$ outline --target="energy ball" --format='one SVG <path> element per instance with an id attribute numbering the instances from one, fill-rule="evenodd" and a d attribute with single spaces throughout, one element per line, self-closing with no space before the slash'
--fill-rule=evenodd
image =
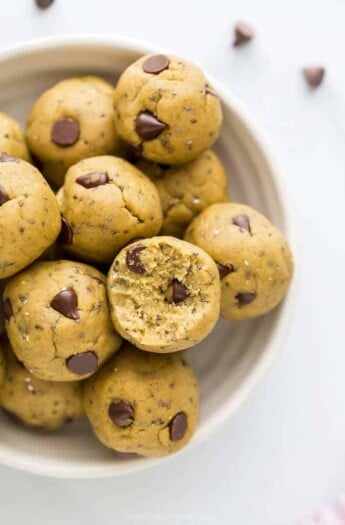
<path id="1" fill-rule="evenodd" d="M 62 186 L 67 169 L 74 164 L 85 158 L 105 154 L 114 154 L 121 149 L 114 127 L 113 90 L 111 85 L 99 78 L 87 76 L 78 78 L 70 78 L 60 82 L 42 94 L 35 103 L 28 117 L 27 128 L 27 138 L 30 149 L 42 166 L 42 170 L 47 179 L 56 187 Z"/>
<path id="2" fill-rule="evenodd" d="M 232 203 L 213 204 L 201 213 L 189 226 L 185 235 L 185 239 L 205 250 L 214 260 L 218 265 L 221 281 L 222 294 L 221 299 L 221 316 L 231 320 L 241 320 L 259 316 L 268 312 L 278 305 L 286 293 L 293 275 L 293 264 L 291 251 L 281 232 L 277 229 L 262 215 L 250 207 L 242 204 Z"/>
<path id="3" fill-rule="evenodd" d="M 202 211 L 211 204 L 219 202 L 225 202 L 229 200 L 226 174 L 223 166 L 216 154 L 210 150 L 207 150 L 196 159 L 182 166 L 170 166 L 154 164 L 146 160 L 138 160 L 137 167 L 150 177 L 156 185 L 160 198 L 163 210 L 163 222 L 161 234 L 182 237 L 189 223 Z"/>
<path id="4" fill-rule="evenodd" d="M 68 170 L 63 188 L 58 192 L 58 199 L 63 216 L 70 226 L 70 236 L 62 237 L 62 243 L 67 240 L 64 246 L 65 250 L 82 259 L 99 263 L 111 263 L 119 250 L 131 241 L 139 237 L 151 237 L 158 233 L 162 224 L 162 210 L 157 190 L 152 182 L 136 168 L 123 159 L 110 156 L 102 156 L 84 160 L 75 165 Z"/>
<path id="5" fill-rule="evenodd" d="M 4 113 L 0 112 L 0 152 L 5 152 L 9 155 L 18 158 L 28 161 L 30 161 L 30 154 L 26 143 L 25 136 L 23 132 L 19 123 L 14 119 L 8 115 Z"/>
<path id="6" fill-rule="evenodd" d="M 118 134 L 125 142 L 141 152 L 143 157 L 152 161 L 165 164 L 183 164 L 195 159 L 217 140 L 222 120 L 222 112 L 219 99 L 198 67 L 177 57 L 160 55 L 142 57 L 127 68 L 120 77 L 114 92 L 115 126 Z"/>
<path id="7" fill-rule="evenodd" d="M 6 153 L 0 153 L 0 160 L 0 280 L 10 276 L 18 272 L 38 258 L 56 239 L 60 231 L 61 225 L 60 212 L 56 198 L 54 194 L 43 177 L 37 169 L 25 161 L 11 156 Z"/>
<path id="8" fill-rule="evenodd" d="M 18 358 L 31 373 L 41 379 L 55 381 L 74 381 L 83 379 L 94 373 L 107 359 L 119 349 L 122 340 L 114 330 L 111 322 L 106 293 L 106 277 L 97 270 L 85 264 L 67 261 L 38 262 L 16 276 L 10 281 L 5 290 L 3 307 L 6 323 L 7 333 L 13 349 Z"/>
<path id="9" fill-rule="evenodd" d="M 194 434 L 199 416 L 199 390 L 197 380 L 192 370 L 179 355 L 160 355 L 141 352 L 133 347 L 129 346 L 117 354 L 110 364 L 86 382 L 83 388 L 83 403 L 86 414 L 98 439 L 107 447 L 122 452 L 139 454 L 143 456 L 162 456 L 176 452 L 188 443 Z"/>
<path id="10" fill-rule="evenodd" d="M 112 320 L 117 331 L 126 339 L 142 350 L 160 353 L 172 352 L 188 348 L 198 343 L 208 335 L 218 320 L 220 305 L 220 284 L 217 266 L 206 252 L 184 241 L 168 236 L 162 236 L 138 241 L 124 248 L 116 257 L 110 269 L 108 277 L 108 294 L 110 303 Z"/>
<path id="11" fill-rule="evenodd" d="M 70 422 L 80 419 L 84 414 L 81 401 L 81 383 L 75 382 L 62 383 L 41 380 L 31 374 L 24 367 L 17 359 L 8 344 L 6 350 L 7 364 L 7 368 L 3 384 L 0 387 L 0 404 L 6 411 L 15 416 L 24 424 L 32 427 L 43 428 L 49 430 L 55 430 Z"/>

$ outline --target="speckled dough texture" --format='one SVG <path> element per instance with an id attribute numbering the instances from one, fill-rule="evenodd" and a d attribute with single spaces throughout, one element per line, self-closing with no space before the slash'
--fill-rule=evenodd
<path id="1" fill-rule="evenodd" d="M 85 383 L 83 390 L 83 404 L 96 436 L 106 446 L 117 451 L 135 453 L 145 456 L 162 456 L 176 452 L 189 442 L 195 430 L 199 416 L 199 391 L 196 377 L 191 369 L 178 354 L 170 355 L 159 355 L 142 352 L 132 347 L 127 347 L 119 352 L 110 364 Z M 176 416 L 184 420 L 177 425 Z M 118 410 L 119 404 L 122 403 L 122 410 Z"/>
<path id="2" fill-rule="evenodd" d="M 213 204 L 199 215 L 190 225 L 184 238 L 207 251 L 218 264 L 220 269 L 222 291 L 221 306 L 221 315 L 227 319 L 240 320 L 263 315 L 275 307 L 282 300 L 288 289 L 293 273 L 293 263 L 290 249 L 281 232 L 272 225 L 263 215 L 246 205 L 234 203 Z"/>
<path id="3" fill-rule="evenodd" d="M 115 259 L 108 276 L 108 293 L 113 323 L 120 334 L 140 349 L 160 353 L 176 351 L 191 347 L 205 338 L 213 328 L 219 316 L 220 300 L 220 285 L 217 267 L 211 258 L 202 250 L 181 240 L 166 235 L 138 241 L 123 249 Z"/>
<path id="4" fill-rule="evenodd" d="M 64 186 L 60 190 L 58 196 L 61 212 L 68 221 L 73 232 L 73 238 L 72 243 L 65 246 L 66 250 L 83 259 L 95 262 L 108 263 L 112 262 L 117 252 L 132 240 L 139 237 L 151 237 L 158 233 L 162 224 L 162 210 L 157 190 L 152 182 L 137 169 L 123 159 L 110 156 L 102 156 L 84 160 L 70 168 L 66 176 Z"/>
<path id="5" fill-rule="evenodd" d="M 30 162 L 30 154 L 26 142 L 24 134 L 19 123 L 14 119 L 8 115 L 4 113 L 0 112 L 0 152 L 5 152 L 10 155 Z"/>
<path id="6" fill-rule="evenodd" d="M 13 275 L 38 258 L 55 240 L 59 233 L 61 226 L 60 213 L 56 198 L 52 191 L 38 170 L 25 161 L 0 154 L 0 278 L 2 279 Z"/>
<path id="7" fill-rule="evenodd" d="M 114 128 L 113 89 L 108 83 L 98 77 L 81 77 L 63 80 L 42 94 L 35 103 L 28 116 L 27 129 L 27 138 L 30 149 L 40 162 L 44 174 L 50 182 L 56 186 L 62 186 L 66 171 L 69 167 L 82 159 L 98 155 L 114 154 L 120 151 L 121 147 Z M 73 144 L 62 146 L 52 141 L 52 132 L 54 124 L 62 118 L 73 118 L 79 123 L 79 135 Z"/>
<path id="8" fill-rule="evenodd" d="M 42 379 L 56 381 L 70 381 L 82 379 L 95 372 L 104 361 L 117 351 L 121 343 L 121 339 L 115 332 L 111 323 L 106 293 L 106 279 L 99 271 L 85 264 L 67 261 L 37 263 L 13 278 L 5 289 L 4 300 L 10 302 L 12 315 L 7 316 L 6 325 L 8 335 L 13 349 L 17 356 L 34 375 Z M 89 372 L 81 373 L 86 365 Z"/>
<path id="9" fill-rule="evenodd" d="M 22 366 L 13 353 L 8 345 L 6 349 L 7 364 L 7 369 L 4 382 L 0 388 L 0 405 L 7 411 L 14 415 L 23 423 L 32 427 L 43 428 L 49 430 L 55 430 L 61 427 L 65 424 L 81 418 L 84 414 L 81 401 L 81 384 L 76 382 L 62 383 L 43 381 L 35 377 Z"/>
<path id="10" fill-rule="evenodd" d="M 147 73 L 144 69 L 148 56 L 141 58 L 128 67 L 121 76 L 117 84 L 114 96 L 115 118 L 116 129 L 120 137 L 127 143 L 142 149 L 142 155 L 146 158 L 155 162 L 167 164 L 183 164 L 194 159 L 215 142 L 218 136 L 222 120 L 222 113 L 220 101 L 209 86 L 203 73 L 194 65 L 182 59 L 171 56 L 167 57 L 169 64 L 167 68 L 157 74 Z M 149 113 L 150 122 L 145 124 L 147 139 L 138 133 L 138 116 L 144 112 Z M 152 131 L 155 135 L 155 131 L 160 134 L 152 139 Z M 152 122 L 152 117 L 158 121 L 158 125 Z"/>
<path id="11" fill-rule="evenodd" d="M 2 385 L 5 377 L 6 363 L 5 354 L 3 350 L 2 346 L 0 346 L 0 386 Z"/>
<path id="12" fill-rule="evenodd" d="M 210 150 L 207 150 L 196 159 L 182 166 L 172 167 L 154 164 L 149 161 L 141 160 L 137 163 L 137 167 L 150 177 L 156 185 L 160 198 L 163 210 L 163 222 L 161 234 L 182 237 L 191 220 L 207 207 L 213 203 L 229 201 L 229 197 L 226 174 L 223 165 L 215 153 Z"/>

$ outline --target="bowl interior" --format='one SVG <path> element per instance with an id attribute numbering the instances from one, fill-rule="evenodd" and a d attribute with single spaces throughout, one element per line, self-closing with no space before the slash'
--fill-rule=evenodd
<path id="1" fill-rule="evenodd" d="M 199 428 L 190 446 L 199 442 L 238 405 L 262 373 L 273 355 L 287 303 L 260 319 L 233 324 L 220 319 L 214 332 L 202 343 L 187 352 L 187 357 L 195 369 L 201 384 L 201 419 Z M 143 53 L 153 51 L 102 38 L 104 39 L 48 40 L 42 45 L 32 44 L 7 53 L 0 54 L 1 73 L 0 82 L 0 111 L 4 111 L 17 118 L 24 124 L 26 115 L 32 103 L 41 92 L 62 78 L 78 74 L 98 74 L 114 82 L 120 72 Z M 1 414 L 0 419 L 0 461 L 16 467 L 47 475 L 71 477 L 90 477 L 111 475 L 143 467 L 159 460 L 120 457 L 104 448 L 97 442 L 85 421 L 69 426 L 54 434 L 29 430 L 17 425 Z M 282 205 L 276 175 L 263 147 L 237 102 L 219 86 L 215 86 L 223 101 L 224 123 L 220 139 L 216 147 L 227 169 L 232 200 L 240 201 L 251 205 L 265 214 L 290 237 L 286 229 L 286 214 Z"/>

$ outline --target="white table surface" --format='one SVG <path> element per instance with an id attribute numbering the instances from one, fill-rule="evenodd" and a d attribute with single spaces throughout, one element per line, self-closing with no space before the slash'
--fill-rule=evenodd
<path id="1" fill-rule="evenodd" d="M 344 301 L 345 151 L 345 0 L 339 0 L 186 0 L 163 1 L 145 0 L 56 0 L 56 5 L 45 12 L 37 12 L 31 0 L 1 1 L 0 16 L 0 47 L 31 38 L 58 33 L 99 32 L 124 35 L 150 41 L 198 62 L 240 96 L 269 134 L 285 169 L 299 218 L 303 264 L 301 286 L 292 326 L 284 348 L 264 381 L 238 414 L 206 443 L 153 469 L 116 479 L 89 481 L 67 481 L 39 478 L 0 466 L 0 522 L 4 524 L 34 523 L 38 525 L 73 524 L 92 525 L 134 523 L 202 523 L 244 525 L 291 525 L 317 508 L 332 502 L 338 492 L 345 491 L 345 349 L 343 331 Z M 257 31 L 257 39 L 245 48 L 235 50 L 231 47 L 232 27 L 237 18 L 253 23 Z M 323 63 L 327 68 L 326 80 L 320 89 L 311 93 L 301 78 L 300 69 L 304 64 Z"/>

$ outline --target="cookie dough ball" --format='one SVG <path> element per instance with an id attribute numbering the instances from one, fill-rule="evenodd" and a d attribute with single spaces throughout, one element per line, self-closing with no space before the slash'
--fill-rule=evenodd
<path id="1" fill-rule="evenodd" d="M 68 261 L 38 262 L 13 278 L 7 286 L 4 295 L 4 308 L 7 332 L 14 352 L 27 369 L 41 379 L 56 381 L 73 381 L 83 379 L 95 372 L 102 363 L 119 349 L 121 340 L 112 327 L 106 295 L 106 278 L 97 270 L 84 264 Z"/>
<path id="2" fill-rule="evenodd" d="M 23 423 L 30 426 L 44 428 L 48 430 L 55 430 L 67 423 L 80 419 L 83 415 L 83 411 L 81 399 L 81 384 L 77 382 L 61 383 L 40 380 L 27 371 L 23 366 L 16 358 L 8 345 L 6 349 L 7 365 L 7 369 L 4 381 L 0 389 L 0 405 L 7 411 L 14 415 Z"/>
<path id="3" fill-rule="evenodd" d="M 61 212 L 70 226 L 71 235 L 61 239 L 69 242 L 63 246 L 67 251 L 85 260 L 102 263 L 108 263 L 112 262 L 116 253 L 133 239 L 140 237 L 151 237 L 158 233 L 162 224 L 162 211 L 158 193 L 153 183 L 137 169 L 123 159 L 109 156 L 102 156 L 84 160 L 70 168 L 67 173 L 64 185 L 60 190 L 58 196 Z"/>
<path id="4" fill-rule="evenodd" d="M 105 446 L 120 452 L 136 453 L 145 456 L 160 456 L 174 453 L 189 442 L 196 428 L 199 415 L 199 391 L 196 377 L 191 369 L 178 354 L 170 355 L 160 355 L 141 352 L 133 347 L 129 346 L 118 353 L 110 364 L 85 383 L 83 390 L 83 405 L 96 435 Z"/>
<path id="5" fill-rule="evenodd" d="M 110 269 L 108 277 L 108 294 L 110 302 L 112 319 L 117 331 L 126 339 L 142 350 L 161 353 L 176 351 L 191 347 L 205 338 L 212 329 L 218 319 L 220 306 L 220 286 L 218 270 L 213 260 L 202 250 L 184 241 L 168 236 L 162 236 L 138 241 L 123 249 L 116 257 Z"/>
<path id="6" fill-rule="evenodd" d="M 141 160 L 137 163 L 137 167 L 150 177 L 154 182 L 158 190 L 163 210 L 163 222 L 161 233 L 178 237 L 182 237 L 186 228 L 195 216 L 211 204 L 219 202 L 225 202 L 229 200 L 226 174 L 223 166 L 216 154 L 210 150 L 206 150 L 197 159 L 182 166 L 171 167 L 152 163 L 146 160 Z"/>
<path id="7" fill-rule="evenodd" d="M 2 385 L 4 380 L 5 376 L 6 365 L 5 354 L 3 350 L 2 346 L 0 346 L 0 386 Z"/>
<path id="8" fill-rule="evenodd" d="M 33 107 L 28 117 L 27 138 L 30 149 L 41 164 L 43 172 L 49 181 L 56 186 L 62 186 L 66 171 L 70 166 L 83 159 L 91 156 L 115 153 L 121 148 L 114 128 L 113 89 L 109 84 L 97 77 L 82 77 L 63 80 L 42 94 Z"/>
<path id="9" fill-rule="evenodd" d="M 30 161 L 30 154 L 26 142 L 25 137 L 20 125 L 16 120 L 9 116 L 4 113 L 0 112 L 0 152 L 5 152 L 9 155 L 18 158 L 28 161 Z"/>
<path id="10" fill-rule="evenodd" d="M 248 206 L 234 203 L 213 204 L 200 214 L 190 225 L 186 232 L 185 239 L 195 244 L 209 253 L 218 265 L 222 286 L 221 315 L 227 319 L 240 320 L 260 316 L 274 308 L 282 300 L 288 289 L 293 273 L 293 264 L 290 249 L 281 232 L 274 227 L 264 216 Z"/>
<path id="11" fill-rule="evenodd" d="M 61 224 L 60 213 L 56 198 L 54 194 L 38 170 L 27 162 L 13 157 L 1 152 L 0 160 L 0 279 L 12 276 L 39 257 L 55 240 L 60 232 Z"/>
<path id="12" fill-rule="evenodd" d="M 184 164 L 196 158 L 217 140 L 222 120 L 222 112 L 219 99 L 209 86 L 203 73 L 194 65 L 177 57 L 160 55 L 142 57 L 126 69 L 119 79 L 114 93 L 115 127 L 120 137 L 127 143 L 140 150 L 144 158 L 160 163 L 169 164 Z"/>

